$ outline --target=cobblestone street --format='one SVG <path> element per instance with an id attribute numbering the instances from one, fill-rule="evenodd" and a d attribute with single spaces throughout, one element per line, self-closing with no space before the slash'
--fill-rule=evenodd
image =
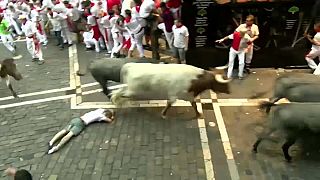
<path id="1" fill-rule="evenodd" d="M 41 65 L 31 62 L 31 58 L 25 47 L 25 42 L 18 42 L 18 52 L 24 57 L 16 61 L 19 70 L 25 78 L 19 82 L 12 80 L 14 86 L 20 98 L 14 99 L 2 80 L 0 87 L 0 179 L 7 179 L 2 172 L 10 166 L 29 170 L 36 180 L 41 179 L 48 180 L 107 180 L 112 179 L 129 180 L 150 180 L 154 179 L 173 180 L 183 179 L 252 180 L 315 180 L 320 179 L 318 149 L 313 152 L 296 145 L 290 150 L 294 161 L 290 164 L 285 162 L 281 150 L 281 142 L 277 139 L 262 143 L 259 153 L 254 156 L 251 152 L 251 147 L 256 138 L 257 133 L 264 127 L 265 117 L 255 106 L 259 100 L 247 99 L 257 92 L 269 91 L 263 98 L 270 98 L 274 79 L 279 75 L 289 71 L 270 69 L 256 69 L 244 81 L 234 80 L 231 84 L 232 94 L 228 95 L 205 92 L 198 101 L 198 109 L 203 112 L 204 117 L 200 119 L 193 118 L 195 115 L 190 103 L 178 101 L 168 113 L 168 120 L 161 119 L 160 113 L 165 101 L 155 101 L 135 102 L 140 107 L 120 109 L 116 111 L 116 121 L 112 123 L 97 123 L 91 125 L 60 150 L 52 155 L 47 154 L 49 140 L 60 130 L 66 126 L 72 118 L 78 117 L 95 108 L 110 108 L 114 107 L 100 91 L 99 87 L 88 72 L 83 77 L 75 76 L 75 71 L 79 68 L 84 72 L 90 62 L 99 59 L 107 59 L 105 55 L 92 52 L 85 52 L 82 45 L 73 46 L 61 51 L 51 43 L 44 51 L 45 64 Z M 1 43 L 0 50 L 2 58 L 11 56 Z"/>

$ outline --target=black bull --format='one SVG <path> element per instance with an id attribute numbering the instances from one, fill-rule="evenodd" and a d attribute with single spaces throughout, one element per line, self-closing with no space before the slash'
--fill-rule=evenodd
<path id="1" fill-rule="evenodd" d="M 5 79 L 6 81 L 6 83 L 12 94 L 15 98 L 19 98 L 18 97 L 16 93 L 13 89 L 12 85 L 11 85 L 9 76 L 13 77 L 14 79 L 19 81 L 20 79 L 21 81 L 22 77 L 21 73 L 17 70 L 16 65 L 14 62 L 14 59 L 6 59 L 1 61 L 0 62 L 0 75 L 1 79 Z"/>
<path id="2" fill-rule="evenodd" d="M 94 62 L 90 65 L 90 70 L 93 77 L 101 86 L 103 90 L 103 93 L 109 97 L 110 95 L 110 91 L 108 88 L 108 81 L 120 82 L 120 75 L 121 69 L 123 65 L 130 62 L 141 63 L 157 63 L 161 62 L 159 60 L 147 59 L 148 58 L 140 59 L 131 59 L 125 58 L 121 59 L 120 57 L 120 59 L 100 60 L 98 60 Z"/>
<path id="3" fill-rule="evenodd" d="M 320 77 L 310 74 L 296 73 L 298 74 L 283 75 L 276 79 L 274 87 L 273 97 L 268 101 L 261 103 L 260 108 L 265 108 L 268 113 L 270 110 L 271 105 L 273 104 L 282 98 L 285 98 L 292 102 L 320 102 Z"/>
<path id="4" fill-rule="evenodd" d="M 289 148 L 295 143 L 297 139 L 303 139 L 311 137 L 310 135 L 314 135 L 319 136 L 320 130 L 320 120 L 319 122 L 320 113 L 319 109 L 320 107 L 320 103 L 290 103 L 288 104 L 281 104 L 273 106 L 270 113 L 268 117 L 268 121 L 269 125 L 258 138 L 253 147 L 253 152 L 257 152 L 257 149 L 259 145 L 263 140 L 268 138 L 271 134 L 278 130 L 284 132 L 286 140 L 282 147 L 283 152 L 284 156 L 287 161 L 291 161 L 292 158 L 289 154 Z"/>

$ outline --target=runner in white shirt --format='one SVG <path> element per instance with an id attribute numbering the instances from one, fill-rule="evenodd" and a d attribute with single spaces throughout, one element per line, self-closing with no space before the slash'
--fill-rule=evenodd
<path id="1" fill-rule="evenodd" d="M 22 26 L 22 30 L 26 37 L 26 40 L 27 48 L 32 57 L 33 62 L 38 60 L 38 64 L 41 65 L 45 62 L 44 61 L 42 53 L 41 44 L 39 39 L 37 36 L 37 29 L 35 23 L 30 20 L 27 20 L 27 17 L 24 15 L 20 15 L 19 18 L 20 21 L 21 19 Z"/>
<path id="2" fill-rule="evenodd" d="M 10 25 L 12 25 L 16 33 L 20 36 L 22 35 L 22 31 L 17 22 L 18 17 L 21 12 L 18 11 L 20 10 L 15 9 L 15 7 L 13 3 L 11 1 L 8 5 L 8 7 L 5 12 L 5 18 L 9 21 Z"/>
<path id="3" fill-rule="evenodd" d="M 318 75 L 320 75 L 320 63 L 317 65 L 314 60 L 314 59 L 319 58 L 320 60 L 320 23 L 318 23 L 314 25 L 314 30 L 317 32 L 313 38 L 313 39 L 307 34 L 303 35 L 312 43 L 311 51 L 306 55 L 305 59 L 307 62 L 309 67 L 314 70 L 313 74 Z"/>
<path id="4" fill-rule="evenodd" d="M 85 114 L 79 118 L 75 118 L 71 120 L 71 121 L 64 129 L 59 132 L 50 140 L 48 154 L 51 154 L 57 151 L 73 137 L 79 135 L 85 128 L 85 127 L 94 122 L 112 122 L 114 119 L 114 112 L 110 110 L 104 109 L 98 109 L 93 111 L 92 111 Z M 58 145 L 54 146 L 54 144 L 58 139 L 62 139 L 61 140 Z"/>
<path id="5" fill-rule="evenodd" d="M 189 34 L 187 27 L 182 24 L 181 20 L 176 20 L 175 23 L 172 28 L 173 36 L 173 52 L 174 56 L 178 59 L 178 63 L 186 63 L 185 56 L 185 52 L 186 52 L 188 48 Z"/>
<path id="6" fill-rule="evenodd" d="M 111 54 L 111 53 L 113 46 L 113 40 L 111 32 L 111 28 L 112 28 L 110 20 L 113 16 L 113 11 L 108 15 L 105 13 L 103 14 L 101 19 L 100 20 L 100 25 L 99 27 L 104 39 L 106 46 L 107 50 L 107 54 Z"/>
<path id="7" fill-rule="evenodd" d="M 125 12 L 126 14 L 126 18 L 130 19 L 130 21 L 125 23 L 125 26 L 131 36 L 131 46 L 128 53 L 128 57 L 132 57 L 132 53 L 135 48 L 136 46 L 137 48 L 139 53 L 139 57 L 141 58 L 144 57 L 144 51 L 142 42 L 144 33 L 144 28 L 137 19 L 133 19 L 131 16 L 131 12 L 130 10 L 126 10 Z"/>
<path id="8" fill-rule="evenodd" d="M 53 12 L 51 8 L 48 8 L 48 12 L 47 17 L 48 15 L 49 22 L 52 26 L 52 30 L 54 31 L 56 39 L 57 39 L 58 43 L 55 45 L 60 46 L 60 50 L 63 50 L 64 48 L 62 35 L 61 37 L 61 31 L 62 27 L 61 26 L 61 22 L 57 13 L 58 12 Z M 48 25 L 49 24 L 45 25 L 48 26 Z"/>
<path id="9" fill-rule="evenodd" d="M 113 39 L 114 45 L 112 49 L 111 56 L 111 58 L 118 57 L 120 56 L 120 51 L 123 45 L 123 31 L 127 31 L 126 30 L 124 27 L 124 20 L 123 16 L 116 16 L 110 19 L 110 20 L 112 27 L 111 31 Z"/>

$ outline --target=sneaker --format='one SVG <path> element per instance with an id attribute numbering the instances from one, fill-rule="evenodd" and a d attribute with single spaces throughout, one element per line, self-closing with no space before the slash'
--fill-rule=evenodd
<path id="1" fill-rule="evenodd" d="M 48 154 L 51 154 L 57 151 L 58 151 L 58 150 L 57 146 L 55 146 L 51 148 L 48 152 Z"/>
<path id="2" fill-rule="evenodd" d="M 32 58 L 32 62 L 38 61 L 40 59 L 36 58 Z"/>
<path id="3" fill-rule="evenodd" d="M 243 77 L 239 77 L 239 80 L 243 80 L 244 78 Z"/>

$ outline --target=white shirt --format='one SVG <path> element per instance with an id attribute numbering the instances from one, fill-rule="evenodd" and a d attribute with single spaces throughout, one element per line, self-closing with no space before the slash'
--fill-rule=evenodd
<path id="1" fill-rule="evenodd" d="M 33 22 L 29 20 L 27 20 L 27 21 L 24 25 L 22 24 L 21 28 L 23 32 L 27 38 L 28 40 L 28 38 L 36 33 L 37 33 L 37 31 L 36 24 Z"/>
<path id="2" fill-rule="evenodd" d="M 136 6 L 132 8 L 131 9 L 131 16 L 132 16 L 131 18 L 136 20 L 139 21 L 140 25 L 143 27 L 147 26 L 146 25 L 146 20 L 140 16 L 139 12 L 137 12 L 137 10 Z M 141 8 L 140 11 L 141 13 Z"/>
<path id="3" fill-rule="evenodd" d="M 97 21 L 98 21 L 95 16 L 90 15 L 90 16 L 87 17 L 87 24 L 91 26 L 93 26 L 97 25 Z"/>
<path id="4" fill-rule="evenodd" d="M 111 24 L 109 19 L 109 15 L 107 16 L 105 16 L 100 19 L 100 23 L 101 27 L 111 29 Z"/>
<path id="5" fill-rule="evenodd" d="M 51 29 L 54 31 L 61 31 L 62 27 L 61 26 L 61 20 L 60 22 L 58 14 L 59 13 L 53 12 L 53 16 L 51 16 L 48 12 L 48 15 L 47 15 L 50 22 L 51 23 L 53 28 Z"/>
<path id="6" fill-rule="evenodd" d="M 81 119 L 85 122 L 84 123 L 87 125 L 93 122 L 98 122 L 106 120 L 107 118 L 104 114 L 105 110 L 103 109 L 98 109 L 87 113 L 82 116 L 81 115 Z"/>
<path id="7" fill-rule="evenodd" d="M 249 35 L 247 34 L 245 34 L 244 37 L 242 37 L 239 45 L 239 49 L 235 51 L 241 51 L 246 50 L 244 49 L 248 47 L 248 43 L 251 39 Z M 231 34 L 227 37 L 230 39 L 234 39 L 234 34 Z M 234 47 L 233 49 L 235 50 Z"/>
<path id="8" fill-rule="evenodd" d="M 318 43 L 320 43 L 320 32 L 317 32 L 313 39 L 315 41 Z M 312 49 L 319 50 L 320 50 L 320 45 L 314 45 L 313 43 L 312 48 Z"/>
<path id="9" fill-rule="evenodd" d="M 42 8 L 41 6 L 42 10 L 44 8 L 53 8 L 54 6 L 54 5 L 51 0 L 43 0 L 42 3 Z"/>
<path id="10" fill-rule="evenodd" d="M 185 48 L 186 46 L 185 42 L 185 38 L 189 36 L 189 33 L 187 27 L 183 25 L 182 27 L 178 28 L 177 29 L 176 25 L 173 25 L 172 29 L 173 33 L 173 39 L 174 37 L 173 43 L 174 47 L 179 48 Z"/>
<path id="11" fill-rule="evenodd" d="M 142 18 L 145 18 L 149 16 L 153 9 L 155 9 L 155 4 L 153 0 L 144 0 L 141 5 L 140 10 L 140 12 L 139 13 Z"/>
<path id="12" fill-rule="evenodd" d="M 125 16 L 125 10 L 131 10 L 132 5 L 133 7 L 134 1 L 132 0 L 123 0 L 122 4 L 121 13 L 122 16 Z"/>
<path id="13" fill-rule="evenodd" d="M 130 34 L 136 34 L 140 31 L 141 31 L 142 26 L 140 24 L 136 19 L 132 19 L 132 17 L 130 21 L 131 22 L 125 23 L 125 26 L 127 30 Z"/>
<path id="14" fill-rule="evenodd" d="M 251 27 L 247 27 L 247 26 L 244 22 L 244 24 L 239 25 L 235 31 L 239 32 L 241 28 L 245 28 L 247 29 L 247 33 L 252 39 L 254 36 L 258 36 L 259 34 L 259 30 L 257 25 L 253 24 L 252 25 Z"/>

